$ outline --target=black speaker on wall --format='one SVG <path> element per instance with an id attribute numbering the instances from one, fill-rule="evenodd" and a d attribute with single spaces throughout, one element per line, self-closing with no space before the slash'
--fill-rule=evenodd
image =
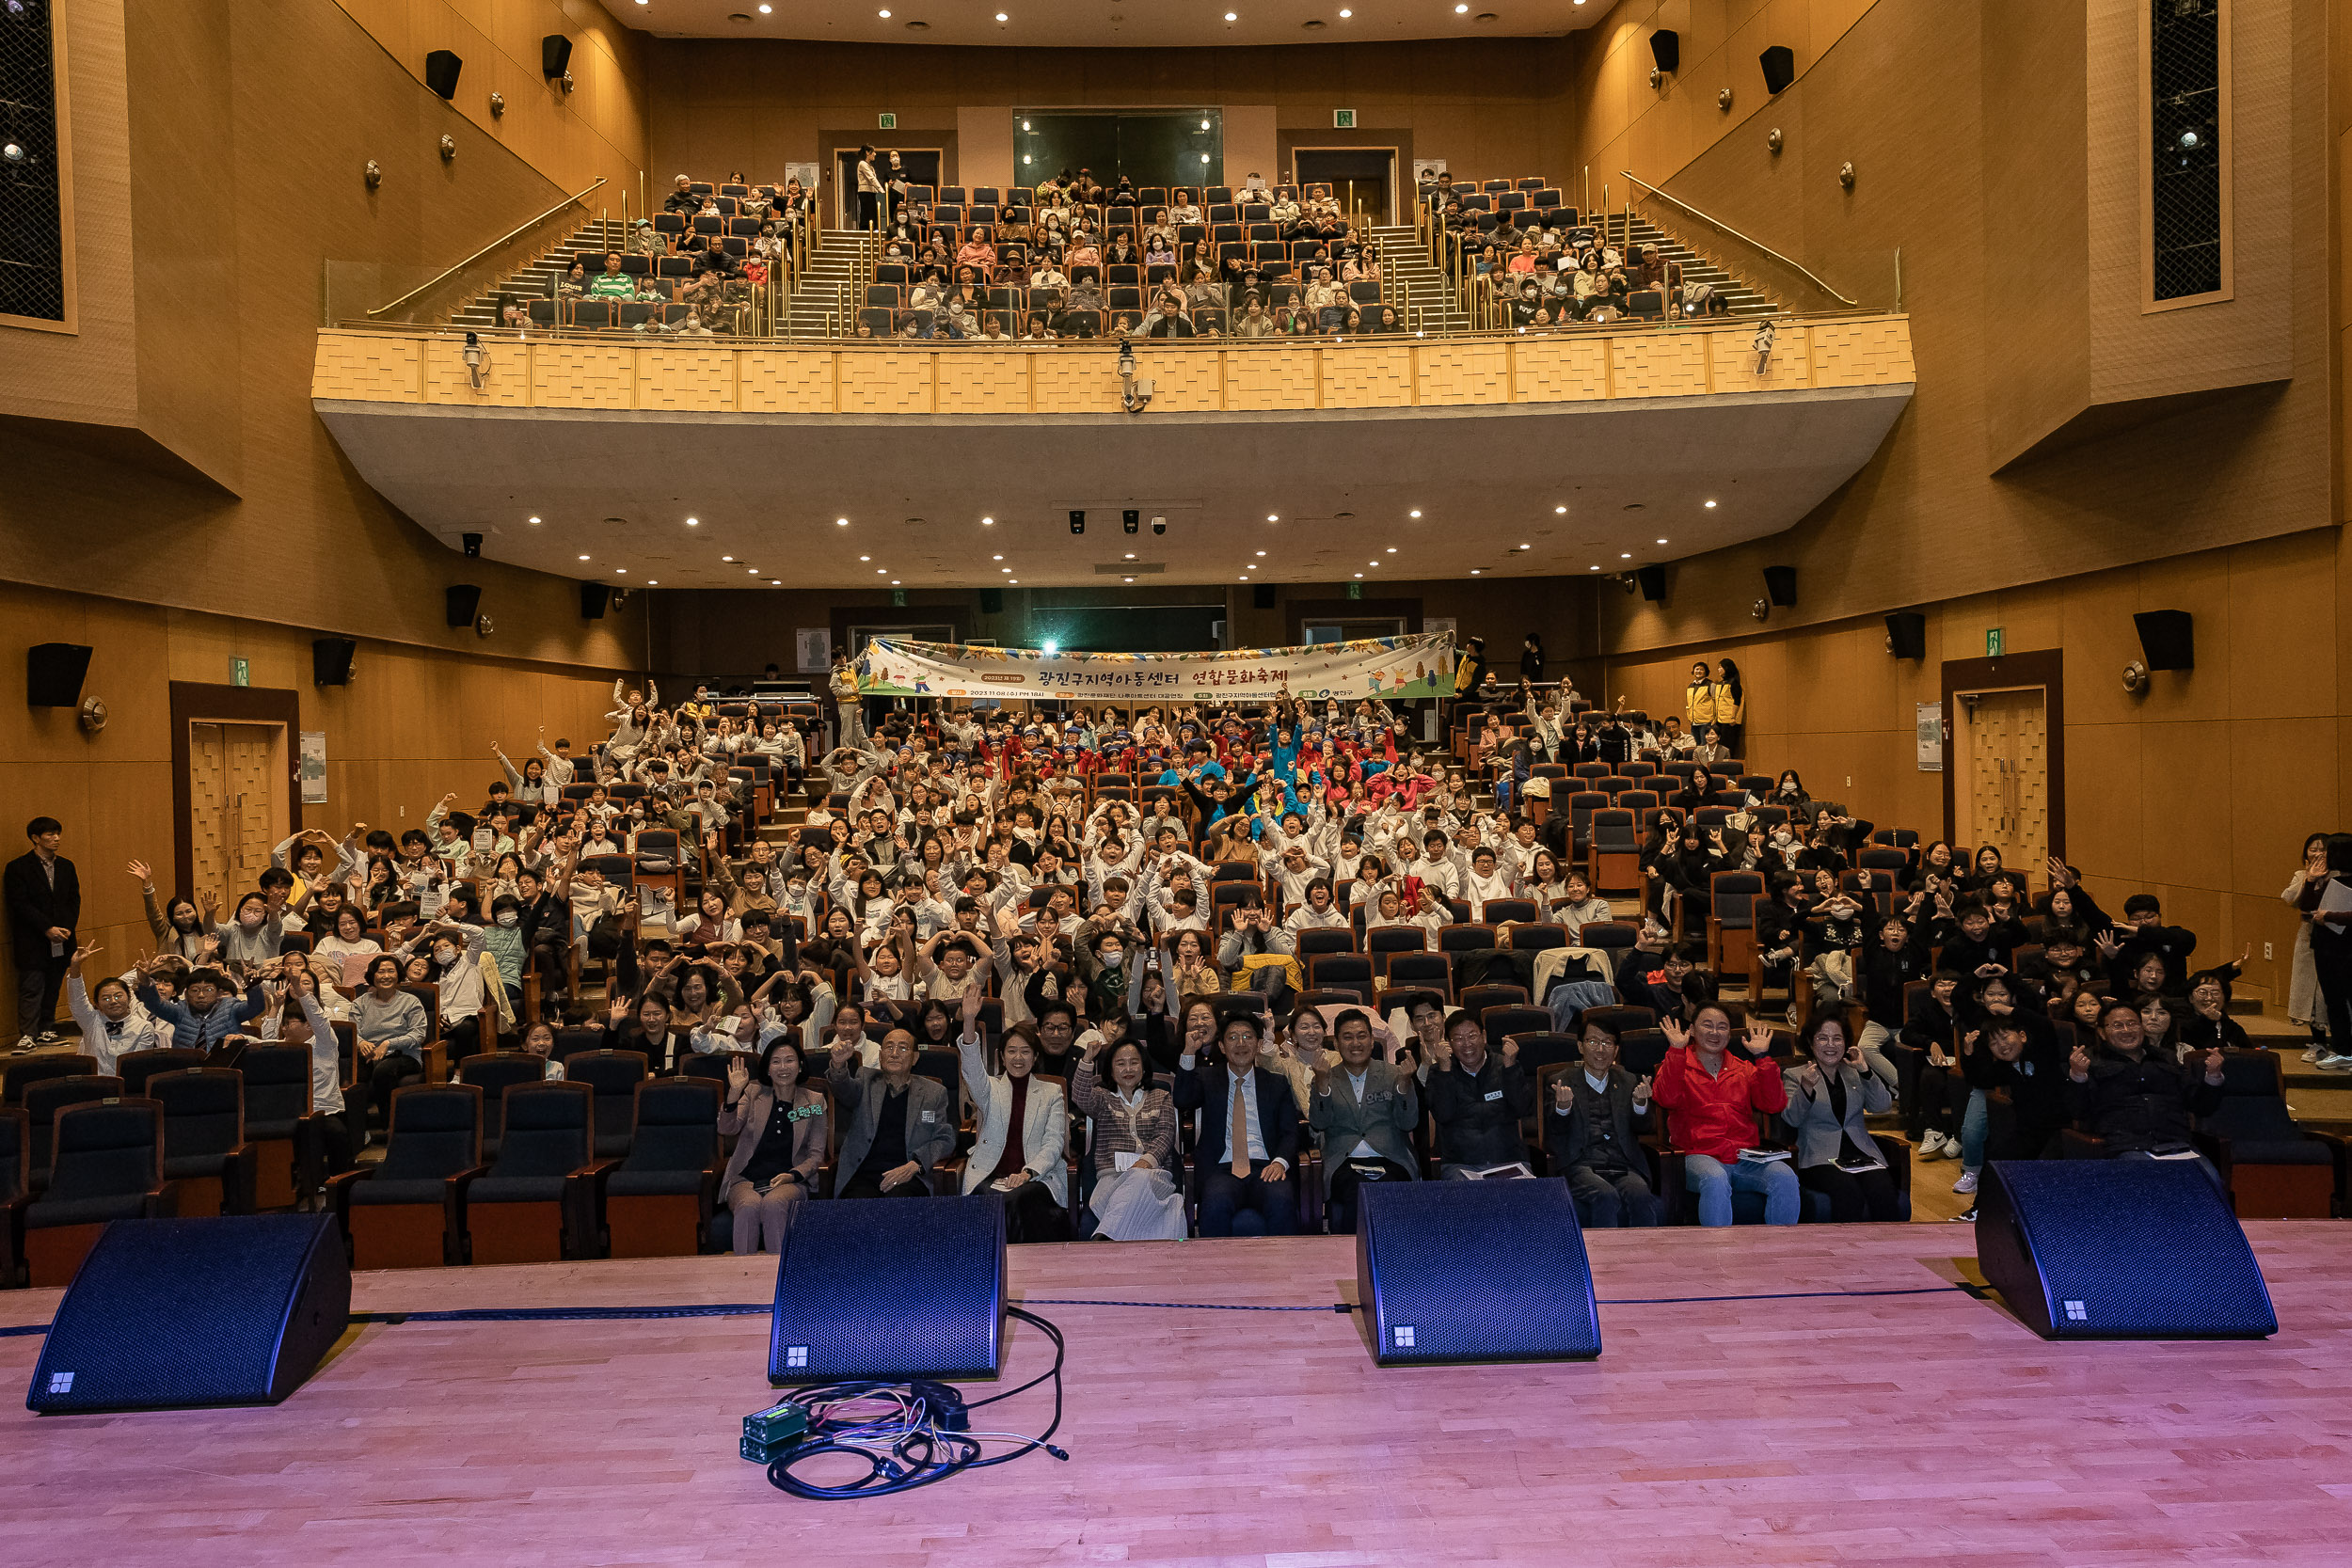
<path id="1" fill-rule="evenodd" d="M 1269 610 L 1275 608 L 1277 601 L 1277 593 L 1275 585 L 1268 583 L 1253 584 L 1252 594 L 1253 608 L 1259 610 Z"/>
<path id="2" fill-rule="evenodd" d="M 349 683 L 356 651 L 356 640 L 337 638 L 321 638 L 312 640 L 314 686 L 342 686 Z"/>
<path id="3" fill-rule="evenodd" d="M 1678 69 L 1679 53 L 1677 33 L 1670 29 L 1661 29 L 1650 34 L 1649 40 L 1655 65 L 1661 71 L 1673 72 Z"/>
<path id="4" fill-rule="evenodd" d="M 1759 62 L 1769 93 L 1777 94 L 1784 90 L 1793 82 L 1795 71 L 1793 50 L 1788 46 L 1772 46 L 1760 52 Z"/>
<path id="5" fill-rule="evenodd" d="M 27 703 L 34 706 L 72 707 L 79 705 L 81 689 L 93 650 L 90 646 L 58 642 L 34 644 L 27 649 Z"/>
<path id="6" fill-rule="evenodd" d="M 2134 619 L 2148 668 L 2153 671 L 2193 670 L 2193 617 L 2188 611 L 2167 610 L 2135 613 Z"/>
<path id="7" fill-rule="evenodd" d="M 332 1213 L 115 1220 L 100 1234 L 57 1307 L 33 1374 L 26 1405 L 37 1413 L 56 1413 L 269 1403 L 283 1400 L 310 1375 L 349 1325 L 351 1278 L 342 1236 Z"/>
<path id="8" fill-rule="evenodd" d="M 772 1318 L 770 1377 L 775 1386 L 847 1379 L 891 1381 L 994 1376 L 999 1369 L 1006 1294 L 1004 1209 L 996 1196 L 983 1196 L 906 1203 L 814 1203 L 793 1220 L 780 1261 Z"/>
<path id="9" fill-rule="evenodd" d="M 580 610 L 584 619 L 602 619 L 606 613 L 612 593 L 609 585 L 594 582 L 582 582 L 580 586 Z"/>
<path id="10" fill-rule="evenodd" d="M 1002 613 L 1005 597 L 1001 589 L 992 588 L 983 588 L 979 594 L 979 606 L 981 613 L 993 615 Z"/>
<path id="11" fill-rule="evenodd" d="M 1899 659 L 1923 660 L 1926 650 L 1926 618 L 1923 612 L 1891 612 L 1884 616 L 1888 646 L 1891 655 Z"/>
<path id="12" fill-rule="evenodd" d="M 447 625 L 453 628 L 469 627 L 474 625 L 483 590 L 478 585 L 450 585 L 445 592 L 445 610 Z"/>
<path id="13" fill-rule="evenodd" d="M 1357 1247 L 1359 1303 L 1371 1328 L 1378 1365 L 1591 1359 L 1602 1349 L 1591 1274 L 1575 1206 L 1565 1182 L 1556 1180 L 1368 1183 L 1362 1186 Z"/>
<path id="14" fill-rule="evenodd" d="M 2046 1339 L 2253 1338 L 2276 1334 L 2278 1322 L 2263 1275 L 2229 1201 L 2200 1164 L 2192 1161 L 2110 1160 L 1995 1161 L 1985 1166 L 1975 1231 L 1979 1267 L 2014 1313 Z"/>
<path id="15" fill-rule="evenodd" d="M 572 40 L 564 34 L 545 35 L 542 40 L 542 70 L 544 77 L 550 79 L 562 76 L 567 69 L 572 51 Z"/>
<path id="16" fill-rule="evenodd" d="M 1666 578 L 1664 565 L 1647 565 L 1635 568 L 1635 576 L 1643 597 L 1646 602 L 1662 603 L 1666 596 Z"/>
<path id="17" fill-rule="evenodd" d="M 462 69 L 462 58 L 450 50 L 434 50 L 427 55 L 425 62 L 425 80 L 429 88 L 445 101 L 453 99 Z"/>
<path id="18" fill-rule="evenodd" d="M 1797 603 L 1797 569 L 1792 566 L 1764 566 L 1763 572 L 1770 602 L 1773 607 L 1794 607 Z"/>

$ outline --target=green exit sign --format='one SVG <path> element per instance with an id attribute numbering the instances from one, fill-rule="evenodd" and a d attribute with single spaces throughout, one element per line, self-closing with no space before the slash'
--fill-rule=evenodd
<path id="1" fill-rule="evenodd" d="M 907 606 L 907 594 L 903 588 L 893 589 L 891 595 L 891 603 L 894 608 L 901 608 Z"/>
<path id="2" fill-rule="evenodd" d="M 885 131 L 897 129 L 898 119 L 895 113 L 884 112 L 878 114 L 878 128 Z"/>
<path id="3" fill-rule="evenodd" d="M 249 687 L 249 671 L 247 659 L 241 657 L 232 657 L 230 661 L 230 685 L 241 688 Z"/>
<path id="4" fill-rule="evenodd" d="M 1363 584 L 1359 581 L 1352 581 L 1347 584 L 1345 596 L 1349 599 L 1361 599 L 1363 595 Z"/>
<path id="5" fill-rule="evenodd" d="M 2005 652 L 2005 629 L 1998 626 L 1988 628 L 1986 634 L 1986 657 L 2000 657 Z"/>
<path id="6" fill-rule="evenodd" d="M 1357 112 L 1353 108 L 1334 109 L 1333 116 L 1333 124 L 1335 129 L 1351 130 L 1358 128 Z"/>

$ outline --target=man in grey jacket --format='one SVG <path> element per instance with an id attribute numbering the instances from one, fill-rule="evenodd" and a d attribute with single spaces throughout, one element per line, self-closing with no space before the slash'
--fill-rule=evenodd
<path id="1" fill-rule="evenodd" d="M 1317 1069 L 1309 1108 L 1309 1126 L 1323 1155 L 1328 1227 L 1333 1234 L 1355 1233 L 1358 1187 L 1364 1181 L 1418 1180 L 1409 1140 L 1420 1116 L 1416 1079 L 1411 1067 L 1375 1060 L 1373 1023 L 1364 1012 L 1351 1008 L 1338 1015 L 1334 1033 L 1340 1064 Z"/>
<path id="2" fill-rule="evenodd" d="M 835 1048 L 826 1072 L 845 1125 L 834 1180 L 837 1198 L 929 1196 L 939 1189 L 934 1166 L 955 1150 L 956 1117 L 947 1091 L 938 1081 L 914 1074 L 916 1050 L 913 1035 L 905 1028 L 892 1028 L 881 1043 L 878 1067 L 856 1067 L 857 1052 Z"/>

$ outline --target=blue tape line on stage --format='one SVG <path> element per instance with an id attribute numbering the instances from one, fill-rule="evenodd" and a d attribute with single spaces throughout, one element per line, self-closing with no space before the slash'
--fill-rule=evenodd
<path id="1" fill-rule="evenodd" d="M 350 1314 L 352 1322 L 394 1323 L 411 1322 L 441 1323 L 685 1319 L 772 1314 L 773 1302 L 641 1307 L 596 1307 L 440 1309 L 404 1311 L 356 1311 Z"/>
<path id="2" fill-rule="evenodd" d="M 0 1327 L 0 1338 L 24 1337 L 34 1335 L 45 1335 L 52 1325 L 48 1323 Z"/>
<path id="3" fill-rule="evenodd" d="M 1157 1307 L 1162 1308 L 1281 1312 L 1329 1312 L 1340 1308 L 1335 1307 L 1146 1301 L 1130 1302 L 1080 1298 L 1026 1298 L 1024 1305 Z"/>

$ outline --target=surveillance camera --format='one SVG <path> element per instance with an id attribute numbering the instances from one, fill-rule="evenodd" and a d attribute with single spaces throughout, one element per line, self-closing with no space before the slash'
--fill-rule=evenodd
<path id="1" fill-rule="evenodd" d="M 1164 515 L 1154 515 L 1151 520 L 1152 531 L 1156 535 L 1164 535 L 1167 531 L 1167 520 Z"/>

